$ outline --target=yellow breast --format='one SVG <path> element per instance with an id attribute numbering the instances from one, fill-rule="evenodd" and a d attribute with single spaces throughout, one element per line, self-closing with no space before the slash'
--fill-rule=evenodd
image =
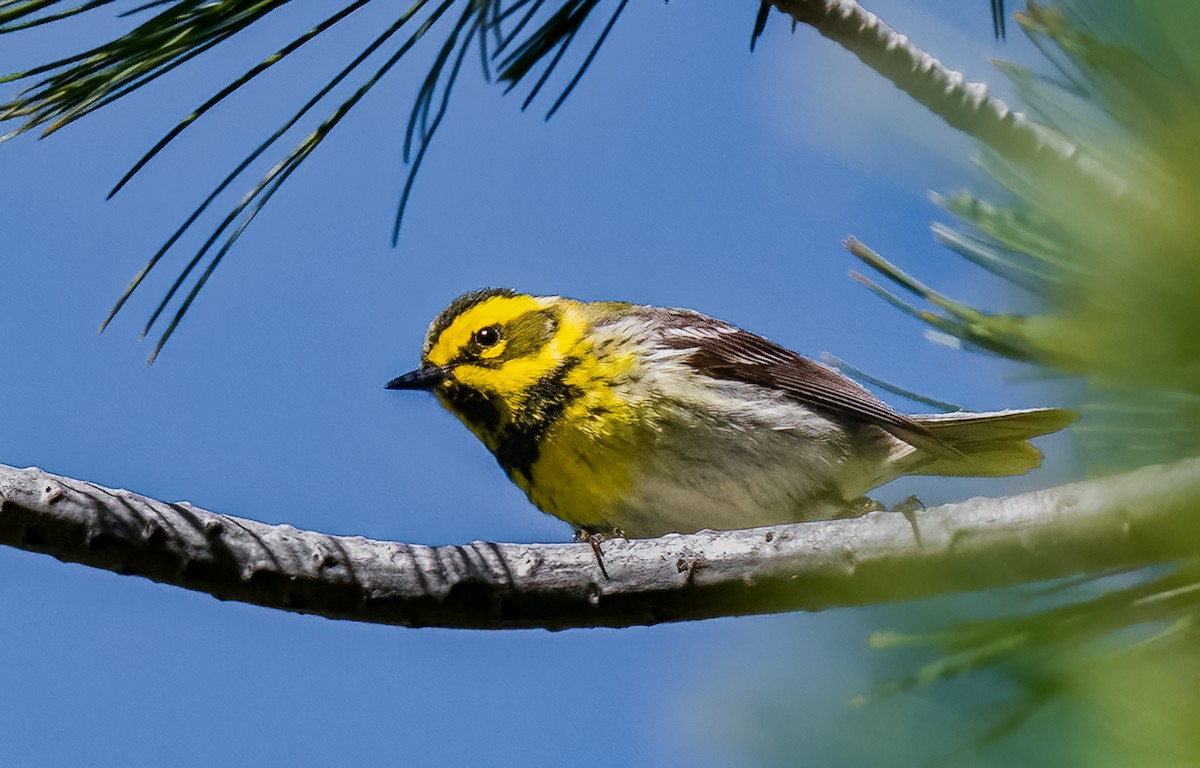
<path id="1" fill-rule="evenodd" d="M 616 500 L 626 498 L 631 490 L 634 467 L 644 446 L 640 444 L 647 431 L 645 410 L 625 385 L 637 363 L 634 355 L 605 354 L 599 357 L 590 349 L 580 350 L 581 363 L 569 372 L 564 383 L 578 394 L 542 439 L 537 461 L 532 466 L 529 478 L 515 478 L 532 502 L 541 509 L 580 528 L 602 529 L 611 519 Z"/>

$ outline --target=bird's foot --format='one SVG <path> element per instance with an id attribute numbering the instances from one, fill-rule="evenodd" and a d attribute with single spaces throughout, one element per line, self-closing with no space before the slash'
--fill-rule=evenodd
<path id="1" fill-rule="evenodd" d="M 861 517 L 872 512 L 884 511 L 887 508 L 879 502 L 866 496 L 862 496 L 857 499 L 847 502 L 835 519 L 844 519 Z"/>
<path id="2" fill-rule="evenodd" d="M 603 533 L 593 530 L 579 529 L 575 530 L 575 541 L 590 543 L 601 572 L 606 580 L 611 580 L 604 563 L 601 543 L 607 539 L 620 538 L 626 538 L 623 530 L 614 528 L 610 533 Z"/>
<path id="3" fill-rule="evenodd" d="M 893 506 L 890 511 L 902 514 L 909 522 L 918 545 L 921 545 L 921 537 L 915 514 L 926 507 L 916 495 L 910 495 L 910 496 Z"/>

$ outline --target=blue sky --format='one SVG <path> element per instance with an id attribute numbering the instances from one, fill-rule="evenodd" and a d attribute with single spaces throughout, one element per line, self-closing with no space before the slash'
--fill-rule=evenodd
<path id="1" fill-rule="evenodd" d="M 0 459 L 240 516 L 337 533 L 428 543 L 568 540 L 569 527 L 532 508 L 473 437 L 428 396 L 385 392 L 382 384 L 415 364 L 427 323 L 456 294 L 481 286 L 691 307 L 742 325 L 812 356 L 827 350 L 897 384 L 980 409 L 1040 405 L 1063 394 L 1020 382 L 1016 366 L 928 343 L 919 328 L 845 277 L 852 261 L 838 243 L 850 233 L 954 295 L 1000 309 L 1027 305 L 931 242 L 929 222 L 947 219 L 924 194 L 984 184 L 967 159 L 972 146 L 828 42 L 775 16 L 753 56 L 747 50 L 755 3 L 631 3 L 594 66 L 560 114 L 544 124 L 545 99 L 525 113 L 468 67 L 416 186 L 398 249 L 389 247 L 391 219 L 403 177 L 398 145 L 423 59 L 402 65 L 298 172 L 225 261 L 153 368 L 137 332 L 181 264 L 180 250 L 100 337 L 94 331 L 132 275 L 216 181 L 387 18 L 388 7 L 369 8 L 279 72 L 202 121 L 111 202 L 103 195 L 147 147 L 202 99 L 315 18 L 300 7 L 111 108 L 39 144 L 27 136 L 0 147 L 4 359 Z M 820 764 L 855 764 L 840 738 L 849 699 L 878 679 L 881 652 L 867 650 L 866 633 L 910 613 L 910 607 L 722 620 L 627 630 L 472 632 L 366 626 L 260 609 L 6 549 L 0 552 L 0 751 L 12 765 L 424 764 L 743 765 L 774 738 L 783 680 L 804 720 L 780 724 L 811 740 Z M 987 3 L 874 3 L 883 18 L 974 79 L 999 80 L 988 58 L 1030 58 L 1027 44 L 992 42 Z M 907 480 L 885 498 L 917 493 L 928 503 L 1054 484 L 1069 470 L 1068 442 L 1051 441 L 1058 454 L 1041 473 L 1005 481 Z M 57 34 L 25 33 L 0 46 L 0 71 L 13 71 L 121 27 L 86 19 Z"/>

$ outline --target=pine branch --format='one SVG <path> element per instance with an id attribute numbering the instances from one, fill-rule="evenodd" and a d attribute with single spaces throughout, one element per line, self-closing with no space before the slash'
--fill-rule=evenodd
<path id="1" fill-rule="evenodd" d="M 1088 187 L 1108 198 L 1120 198 L 1128 192 L 1128 185 L 1119 175 L 1060 134 L 1031 120 L 1022 113 L 1013 110 L 1001 100 L 987 94 L 986 84 L 968 81 L 961 73 L 948 68 L 853 0 L 774 0 L 774 7 L 797 22 L 812 26 L 823 36 L 837 43 L 953 127 L 977 139 L 1009 159 L 1079 178 Z"/>
<path id="2" fill-rule="evenodd" d="M 979 498 L 918 511 L 919 542 L 904 516 L 886 511 L 856 518 L 642 540 L 612 540 L 602 545 L 609 579 L 605 579 L 588 544 L 502 544 L 483 542 L 437 547 L 328 535 L 215 514 L 186 503 L 167 503 L 38 470 L 0 466 L 0 543 L 65 560 L 205 592 L 219 598 L 327 617 L 397 625 L 490 628 L 623 626 L 878 603 L 1147 565 L 1193 554 L 1200 494 L 1200 458 L 1177 463 L 1005 498 Z"/>

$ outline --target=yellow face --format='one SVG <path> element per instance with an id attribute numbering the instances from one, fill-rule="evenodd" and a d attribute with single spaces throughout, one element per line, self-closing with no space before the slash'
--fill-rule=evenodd
<path id="1" fill-rule="evenodd" d="M 558 297 L 538 297 L 494 289 L 466 294 L 450 305 L 432 324 L 424 346 L 421 368 L 394 380 L 387 386 L 394 389 L 426 389 L 435 392 L 443 404 L 462 419 L 489 447 L 494 448 L 498 430 L 510 424 L 522 410 L 533 387 L 557 370 L 585 336 L 586 321 L 579 303 Z"/>
<path id="2" fill-rule="evenodd" d="M 511 408 L 518 407 L 530 387 L 554 370 L 583 335 L 584 323 L 578 312 L 572 312 L 567 301 L 556 297 L 510 296 L 496 295 L 460 313 L 435 337 L 428 340 L 424 360 L 426 364 L 449 369 L 447 380 L 483 394 L 497 397 Z"/>

